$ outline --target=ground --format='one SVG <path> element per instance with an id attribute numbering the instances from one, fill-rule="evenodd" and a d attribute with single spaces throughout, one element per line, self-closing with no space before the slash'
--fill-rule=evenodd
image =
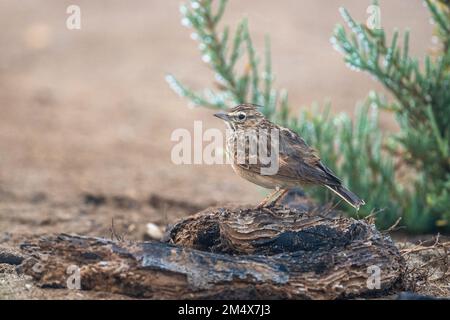
<path id="1" fill-rule="evenodd" d="M 28 237 L 62 232 L 105 237 L 110 237 L 112 219 L 118 232 L 133 240 L 143 240 L 147 222 L 163 225 L 213 204 L 228 203 L 257 203 L 264 192 L 234 175 L 228 166 L 187 165 L 177 166 L 171 162 L 170 153 L 174 143 L 169 139 L 172 131 L 178 128 L 193 129 L 193 120 L 202 120 L 204 127 L 224 127 L 207 109 L 191 109 L 169 89 L 164 79 L 166 73 L 173 73 L 193 87 L 200 88 L 210 85 L 212 76 L 205 64 L 200 61 L 196 43 L 189 38 L 190 31 L 181 26 L 177 1 L 136 0 L 129 2 L 115 0 L 77 1 L 82 13 L 81 30 L 68 30 L 65 25 L 66 9 L 73 1 L 48 0 L 44 2 L 3 0 L 0 4 L 0 219 L 0 248 L 15 248 Z M 329 39 L 334 24 L 339 21 L 338 7 L 343 4 L 360 20 L 366 19 L 367 2 L 361 1 L 310 1 L 285 0 L 275 5 L 272 1 L 253 0 L 249 1 L 230 1 L 225 21 L 233 25 L 239 18 L 248 17 L 257 48 L 262 48 L 264 35 L 269 34 L 272 40 L 274 68 L 278 86 L 289 89 L 292 105 L 308 107 L 314 101 L 331 100 L 334 111 L 352 112 L 357 101 L 363 99 L 370 89 L 380 87 L 365 75 L 348 70 L 337 52 L 332 50 Z M 428 14 L 419 1 L 398 0 L 382 3 L 382 24 L 388 29 L 409 27 L 412 34 L 411 52 L 422 56 L 431 44 L 432 27 L 428 22 Z M 110 294 L 74 293 L 51 289 L 38 289 L 8 266 L 2 265 L 0 269 L 0 298 L 111 298 Z M 381 123 L 386 130 L 395 130 L 394 121 L 386 114 Z"/>

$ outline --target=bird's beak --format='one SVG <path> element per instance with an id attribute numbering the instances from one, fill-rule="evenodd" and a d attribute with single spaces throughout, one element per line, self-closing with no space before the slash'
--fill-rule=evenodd
<path id="1" fill-rule="evenodd" d="M 223 112 L 218 113 L 214 114 L 214 116 L 225 121 L 229 121 L 230 119 L 227 113 Z"/>

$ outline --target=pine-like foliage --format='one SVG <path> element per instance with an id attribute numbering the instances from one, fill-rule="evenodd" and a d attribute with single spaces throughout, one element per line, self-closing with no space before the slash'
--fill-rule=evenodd
<path id="1" fill-rule="evenodd" d="M 401 46 L 397 45 L 399 32 L 395 31 L 389 45 L 383 28 L 372 30 L 354 21 L 345 9 L 341 10 L 342 15 L 351 32 L 348 36 L 343 26 L 337 26 L 334 33 L 334 43 L 337 49 L 343 53 L 345 60 L 352 68 L 368 72 L 385 86 L 395 96 L 395 101 L 389 103 L 379 101 L 378 106 L 394 113 L 400 128 L 400 133 L 392 137 L 389 152 L 401 159 L 407 173 L 411 174 L 413 179 L 405 179 L 409 185 L 402 181 L 408 191 L 403 193 L 399 201 L 403 211 L 404 223 L 414 231 L 426 231 L 440 226 L 447 227 L 450 221 L 450 46 L 450 2 L 425 0 L 425 3 L 431 14 L 432 20 L 436 26 L 436 38 L 440 47 L 434 55 L 425 56 L 424 65 L 420 65 L 418 59 L 410 56 L 408 51 L 409 43 L 409 33 L 405 32 Z"/>
<path id="2" fill-rule="evenodd" d="M 372 213 L 376 214 L 378 224 L 383 228 L 390 227 L 400 216 L 402 225 L 412 232 L 427 232 L 439 229 L 450 230 L 450 125 L 450 20 L 449 1 L 425 1 L 436 24 L 436 31 L 442 46 L 437 56 L 427 56 L 423 67 L 419 65 L 418 60 L 409 56 L 408 50 L 409 34 L 405 33 L 402 46 L 398 46 L 398 32 L 394 33 L 391 43 L 387 45 L 384 29 L 372 30 L 354 21 L 345 9 L 341 9 L 342 15 L 351 32 L 347 34 L 343 26 L 337 25 L 331 42 L 344 56 L 346 62 L 351 68 L 368 72 L 393 93 L 396 101 L 390 102 L 375 92 L 371 92 L 365 102 L 357 108 L 354 120 L 345 114 L 331 116 L 329 106 L 320 107 L 314 106 L 294 116 L 290 110 L 287 91 L 274 89 L 269 42 L 267 37 L 264 60 L 256 55 L 246 19 L 239 23 L 233 33 L 228 26 L 221 26 L 220 22 L 226 8 L 227 0 L 192 0 L 181 6 L 182 24 L 193 29 L 192 38 L 198 41 L 203 61 L 209 64 L 214 73 L 215 86 L 198 93 L 185 86 L 170 74 L 166 79 L 178 94 L 189 99 L 192 104 L 212 108 L 225 109 L 243 102 L 251 102 L 264 106 L 263 111 L 270 119 L 299 133 L 307 142 L 318 150 L 324 162 L 342 178 L 346 186 L 358 193 L 368 203 L 357 213 L 346 205 L 340 207 L 351 215 L 365 216 Z M 379 109 L 388 110 L 394 113 L 401 129 L 399 134 L 382 134 L 378 122 Z M 321 202 L 330 201 L 332 196 L 324 187 L 306 190 Z"/>

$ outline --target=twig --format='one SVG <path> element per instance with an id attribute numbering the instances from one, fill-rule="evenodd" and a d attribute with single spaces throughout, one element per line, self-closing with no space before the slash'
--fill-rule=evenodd
<path id="1" fill-rule="evenodd" d="M 397 228 L 396 228 L 402 219 L 402 217 L 399 217 L 393 225 L 386 230 L 382 232 L 385 233 L 390 233 L 390 232 L 398 230 L 402 228 L 403 227 Z"/>
<path id="2" fill-rule="evenodd" d="M 123 241 L 124 240 L 123 236 L 120 235 L 116 233 L 116 232 L 114 224 L 114 218 L 112 218 L 111 221 L 111 225 L 110 229 L 111 235 L 111 240 Z"/>

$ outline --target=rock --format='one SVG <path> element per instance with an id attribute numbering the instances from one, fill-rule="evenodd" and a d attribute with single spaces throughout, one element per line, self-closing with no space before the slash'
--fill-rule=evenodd
<path id="1" fill-rule="evenodd" d="M 17 265 L 21 264 L 24 259 L 24 257 L 21 253 L 14 250 L 8 248 L 4 248 L 0 247 L 0 263 L 8 264 L 13 265 Z"/>

